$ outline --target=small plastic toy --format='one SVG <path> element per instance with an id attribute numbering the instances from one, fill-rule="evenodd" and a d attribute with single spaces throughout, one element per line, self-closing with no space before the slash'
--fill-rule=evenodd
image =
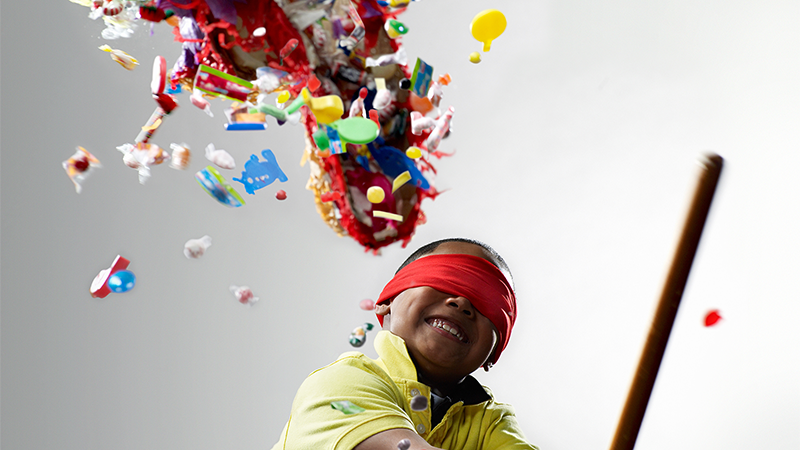
<path id="1" fill-rule="evenodd" d="M 410 82 L 412 91 L 419 97 L 424 97 L 426 96 L 432 82 L 433 72 L 434 68 L 419 58 L 417 59 Z"/>
<path id="2" fill-rule="evenodd" d="M 361 326 L 356 328 L 351 332 L 349 340 L 350 344 L 354 347 L 361 347 L 366 341 L 366 332 L 373 329 L 374 325 L 370 323 L 365 323 Z"/>
<path id="3" fill-rule="evenodd" d="M 360 413 L 365 411 L 365 409 L 347 400 L 341 401 L 335 401 L 330 403 L 332 408 L 340 411 L 345 414 L 353 414 Z"/>
<path id="4" fill-rule="evenodd" d="M 488 9 L 477 14 L 473 19 L 470 25 L 471 32 L 474 38 L 483 44 L 483 51 L 486 52 L 490 51 L 492 41 L 498 38 L 505 30 L 507 23 L 506 19 L 503 13 L 495 9 Z"/>
<path id="5" fill-rule="evenodd" d="M 372 203 L 382 203 L 385 197 L 385 192 L 381 187 L 377 186 L 370 186 L 367 191 L 367 199 Z"/>
<path id="6" fill-rule="evenodd" d="M 112 292 L 110 287 L 108 285 L 108 281 L 110 276 L 122 270 L 126 270 L 130 263 L 130 261 L 118 255 L 117 255 L 109 268 L 101 270 L 91 283 L 90 289 L 90 293 L 93 298 L 105 298 L 108 294 Z"/>
<path id="7" fill-rule="evenodd" d="M 299 97 L 286 109 L 285 114 L 290 115 L 298 111 L 301 106 L 306 105 L 319 123 L 324 124 L 329 124 L 340 119 L 344 112 L 344 108 L 342 98 L 336 95 L 329 95 L 321 97 L 312 97 L 308 88 L 303 88 Z"/>
<path id="8" fill-rule="evenodd" d="M 718 321 L 722 319 L 722 317 L 719 313 L 719 312 L 720 311 L 715 309 L 708 312 L 704 320 L 704 324 L 707 328 L 708 327 L 712 326 L 718 323 Z"/>
<path id="9" fill-rule="evenodd" d="M 424 411 L 428 406 L 428 401 L 427 397 L 420 395 L 416 395 L 418 396 L 414 396 L 410 402 L 410 406 L 413 411 Z"/>
<path id="10" fill-rule="evenodd" d="M 179 144 L 171 143 L 169 148 L 172 150 L 170 167 L 179 170 L 185 170 L 189 165 L 191 157 L 191 153 L 187 143 L 183 143 Z"/>
<path id="11" fill-rule="evenodd" d="M 231 285 L 229 289 L 241 304 L 251 306 L 260 299 L 254 295 L 250 288 L 246 286 L 241 286 Z"/>
<path id="12" fill-rule="evenodd" d="M 115 293 L 123 293 L 128 291 L 134 287 L 136 282 L 136 278 L 134 274 L 127 270 L 120 270 L 110 275 L 108 279 L 107 284 L 110 290 Z"/>
<path id="13" fill-rule="evenodd" d="M 359 304 L 359 308 L 366 311 L 373 311 L 374 309 L 375 303 L 373 300 L 369 299 L 363 299 L 365 300 L 361 300 Z"/>
<path id="14" fill-rule="evenodd" d="M 184 248 L 184 255 L 189 259 L 196 259 L 202 257 L 207 249 L 211 246 L 212 240 L 210 236 L 205 235 L 198 239 L 191 239 L 186 242 Z"/>
<path id="15" fill-rule="evenodd" d="M 218 201 L 226 206 L 235 207 L 243 206 L 245 202 L 235 189 L 227 183 L 220 173 L 213 166 L 208 166 L 194 174 L 196 179 L 206 192 Z"/>
<path id="16" fill-rule="evenodd" d="M 132 70 L 139 64 L 138 60 L 125 52 L 121 50 L 117 49 L 113 49 L 107 45 L 103 45 L 97 48 L 103 51 L 109 53 L 112 59 L 123 67 L 128 70 Z"/>
<path id="17" fill-rule="evenodd" d="M 271 184 L 277 180 L 284 182 L 288 181 L 288 178 L 279 166 L 276 158 L 273 152 L 269 149 L 264 149 L 261 154 L 265 161 L 259 161 L 255 154 L 251 155 L 249 161 L 244 164 L 245 169 L 241 174 L 241 178 L 233 178 L 233 180 L 243 184 L 247 193 L 253 195 L 257 189 L 261 189 Z"/>
<path id="18" fill-rule="evenodd" d="M 235 169 L 236 164 L 234 159 L 227 151 L 220 149 L 216 149 L 213 143 L 209 143 L 205 150 L 205 156 L 208 160 L 216 165 L 221 168 L 230 170 Z"/>
<path id="19" fill-rule="evenodd" d="M 77 193 L 81 192 L 83 182 L 93 169 L 101 167 L 99 160 L 82 147 L 78 146 L 75 153 L 67 160 L 62 162 L 62 166 L 73 183 Z"/>

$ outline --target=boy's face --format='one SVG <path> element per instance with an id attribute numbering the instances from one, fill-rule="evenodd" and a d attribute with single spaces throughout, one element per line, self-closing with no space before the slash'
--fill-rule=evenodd
<path id="1" fill-rule="evenodd" d="M 387 318 L 390 331 L 404 339 L 409 352 L 421 374 L 429 381 L 435 383 L 456 383 L 483 365 L 494 349 L 497 339 L 497 333 L 493 324 L 473 307 L 468 299 L 423 286 L 404 290 L 389 304 L 376 305 L 377 314 L 390 314 Z M 467 254 L 490 260 L 481 246 L 461 242 L 448 242 L 440 245 L 432 254 Z"/>

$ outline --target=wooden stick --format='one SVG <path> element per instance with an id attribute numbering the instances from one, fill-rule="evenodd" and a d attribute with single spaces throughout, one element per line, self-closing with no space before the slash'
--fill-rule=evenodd
<path id="1" fill-rule="evenodd" d="M 703 167 L 678 245 L 660 298 L 650 330 L 611 446 L 611 450 L 633 450 L 666 347 L 699 242 L 716 188 L 723 164 L 723 159 L 717 154 L 708 154 L 702 162 Z"/>

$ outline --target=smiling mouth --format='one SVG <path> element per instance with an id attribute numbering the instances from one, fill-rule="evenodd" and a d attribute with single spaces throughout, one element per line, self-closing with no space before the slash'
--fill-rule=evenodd
<path id="1" fill-rule="evenodd" d="M 456 324 L 442 320 L 442 319 L 435 318 L 427 321 L 428 324 L 435 328 L 440 329 L 448 333 L 454 337 L 458 340 L 463 343 L 469 343 L 469 339 L 467 338 L 466 333 L 461 330 Z"/>

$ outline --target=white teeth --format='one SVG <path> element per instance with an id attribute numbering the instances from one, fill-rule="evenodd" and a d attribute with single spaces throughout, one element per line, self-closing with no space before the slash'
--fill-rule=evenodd
<path id="1" fill-rule="evenodd" d="M 434 319 L 431 323 L 431 325 L 444 330 L 456 337 L 463 342 L 466 342 L 463 334 L 459 332 L 455 327 L 451 327 L 439 319 Z"/>

